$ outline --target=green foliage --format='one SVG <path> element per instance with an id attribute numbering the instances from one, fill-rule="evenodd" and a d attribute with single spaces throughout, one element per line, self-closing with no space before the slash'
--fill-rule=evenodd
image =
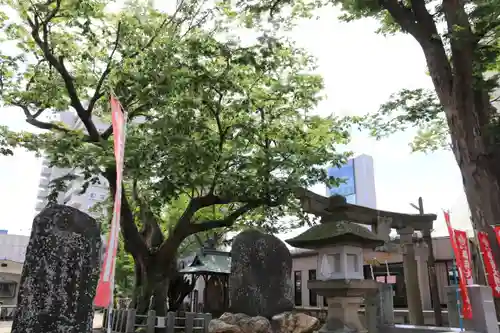
<path id="1" fill-rule="evenodd" d="M 296 19 L 291 13 L 300 12 L 302 17 L 310 15 L 316 9 L 329 3 L 342 8 L 340 19 L 347 22 L 364 18 L 373 18 L 381 22 L 378 32 L 384 34 L 407 33 L 413 36 L 420 44 L 425 52 L 428 63 L 438 63 L 436 57 L 441 52 L 449 59 L 441 62 L 442 69 L 432 68 L 430 73 L 434 80 L 435 85 L 448 84 L 441 74 L 455 66 L 461 70 L 465 66 L 455 65 L 455 58 L 461 58 L 466 53 L 471 55 L 467 61 L 472 61 L 472 80 L 457 75 L 458 85 L 471 83 L 476 91 L 483 90 L 491 93 L 498 83 L 498 77 L 485 77 L 486 72 L 498 73 L 500 66 L 500 0 L 485 0 L 461 1 L 446 5 L 446 1 L 408 0 L 401 1 L 391 0 L 365 0 L 295 1 L 280 0 L 260 1 L 240 0 L 240 4 L 248 7 L 249 11 L 260 20 L 269 20 L 276 24 Z M 413 151 L 432 151 L 448 147 L 448 126 L 444 113 L 436 114 L 437 109 L 444 110 L 435 93 L 427 92 L 420 88 L 413 91 L 403 90 L 392 96 L 390 101 L 381 106 L 379 114 L 366 117 L 362 125 L 369 128 L 375 137 L 380 138 L 398 131 L 402 131 L 410 127 L 418 129 L 418 133 L 410 144 Z M 496 133 L 500 133 L 495 120 L 491 118 L 489 127 Z M 436 86 L 437 91 L 447 91 L 442 87 Z M 449 75 L 454 76 L 451 70 Z"/>
<path id="2" fill-rule="evenodd" d="M 171 247 L 154 245 L 146 235 L 151 225 L 160 227 L 162 244 L 186 245 L 195 235 L 220 227 L 224 231 L 253 226 L 272 232 L 278 232 L 310 222 L 298 207 L 298 201 L 294 195 L 297 187 L 308 187 L 317 183 L 338 183 L 337 179 L 328 179 L 324 166 L 343 164 L 348 154 L 336 152 L 335 145 L 348 143 L 347 124 L 334 117 L 319 117 L 312 112 L 321 98 L 322 78 L 314 73 L 314 59 L 287 40 L 266 33 L 253 43 L 243 44 L 224 33 L 241 19 L 242 10 L 224 2 L 207 9 L 204 1 L 183 0 L 173 15 L 154 10 L 146 1 L 127 2 L 121 10 L 109 10 L 107 1 L 93 0 L 3 0 L 0 24 L 0 39 L 13 45 L 13 50 L 0 49 L 3 106 L 15 106 L 25 114 L 28 123 L 45 131 L 41 133 L 1 131 L 9 149 L 20 147 L 47 156 L 53 165 L 78 171 L 88 182 L 97 181 L 96 176 L 114 166 L 113 146 L 109 124 L 110 114 L 108 99 L 110 92 L 117 96 L 129 118 L 125 157 L 125 200 L 133 213 L 133 220 L 121 219 L 127 227 L 118 259 L 117 283 L 124 294 L 129 294 L 132 259 L 127 252 L 135 256 L 146 256 Z M 69 123 L 50 119 L 51 116 L 78 116 L 78 122 Z M 284 221 L 279 218 L 290 215 L 297 218 Z"/>
<path id="3" fill-rule="evenodd" d="M 404 131 L 408 129 L 417 129 L 417 133 L 410 145 L 412 151 L 425 151 L 429 152 L 449 148 L 449 136 L 444 112 L 443 108 L 437 99 L 435 92 L 422 89 L 418 89 L 412 90 L 404 89 L 396 94 L 393 94 L 389 100 L 381 106 L 378 112 L 367 116 L 360 121 L 363 126 L 368 129 L 373 137 L 380 139 L 400 131 Z"/>

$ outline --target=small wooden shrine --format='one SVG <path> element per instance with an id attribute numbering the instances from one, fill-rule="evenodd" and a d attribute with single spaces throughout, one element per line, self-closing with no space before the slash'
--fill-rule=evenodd
<path id="1" fill-rule="evenodd" d="M 221 314 L 227 310 L 229 305 L 228 288 L 228 282 L 231 264 L 231 260 L 230 253 L 224 251 L 216 250 L 214 246 L 208 246 L 204 245 L 194 257 L 191 263 L 179 271 L 180 273 L 190 275 L 195 282 L 201 276 L 204 282 L 203 295 L 203 308 L 199 308 L 198 297 L 191 296 L 192 307 L 190 311 L 211 313 L 215 315 Z"/>

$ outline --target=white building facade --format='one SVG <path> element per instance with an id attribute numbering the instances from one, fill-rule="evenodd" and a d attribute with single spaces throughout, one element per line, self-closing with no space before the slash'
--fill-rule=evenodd
<path id="1" fill-rule="evenodd" d="M 67 182 L 67 190 L 59 192 L 57 199 L 58 203 L 74 207 L 92 216 L 96 217 L 101 214 L 94 213 L 91 209 L 94 205 L 105 200 L 108 195 L 108 181 L 101 176 L 99 178 L 99 183 L 89 185 L 84 193 L 82 193 L 82 187 L 84 183 L 83 177 L 78 177 L 79 173 L 78 169 L 71 169 L 55 167 L 51 167 L 49 159 L 43 158 L 42 163 L 39 185 L 39 190 L 37 194 L 37 199 L 35 209 L 36 215 L 43 210 L 48 202 L 47 198 L 51 190 L 50 186 L 52 181 L 60 177 L 67 175 L 74 175 L 78 178 Z M 74 112 L 65 112 L 60 114 L 58 120 L 62 122 L 72 129 L 82 129 L 83 125 L 81 121 Z M 98 130 L 101 132 L 105 131 L 110 125 L 103 122 L 97 119 L 93 119 Z"/>

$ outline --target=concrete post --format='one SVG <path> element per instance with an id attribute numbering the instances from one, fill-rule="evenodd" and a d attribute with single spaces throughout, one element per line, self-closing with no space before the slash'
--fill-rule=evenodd
<path id="1" fill-rule="evenodd" d="M 421 293 L 422 306 L 424 310 L 428 310 L 432 309 L 432 306 L 430 290 L 430 283 L 428 267 L 427 263 L 428 255 L 428 248 L 424 244 L 416 245 L 415 252 L 416 250 L 416 260 L 417 264 L 418 278 L 419 286 Z M 442 325 L 435 325 L 440 327 Z"/>
<path id="2" fill-rule="evenodd" d="M 436 272 L 435 258 L 434 253 L 432 237 L 430 228 L 425 228 L 422 232 L 424 241 L 427 245 L 428 253 L 427 262 L 427 266 L 429 287 L 430 297 L 432 301 L 432 307 L 434 312 L 435 322 L 436 326 L 443 326 L 443 318 L 441 308 L 441 302 L 439 296 L 438 282 Z M 423 206 L 421 198 L 419 198 L 420 211 L 423 215 Z"/>
<path id="3" fill-rule="evenodd" d="M 499 333 L 499 329 L 497 319 L 495 305 L 491 289 L 489 286 L 469 285 L 468 290 L 473 314 L 472 317 L 473 329 L 480 333 Z"/>
<path id="4" fill-rule="evenodd" d="M 418 278 L 418 272 L 417 263 L 415 257 L 415 250 L 413 240 L 413 235 L 414 229 L 410 227 L 406 227 L 402 229 L 398 229 L 398 231 L 403 249 L 403 264 L 405 281 L 409 314 L 410 323 L 414 325 L 424 325 L 424 318 L 422 306 L 421 296 Z"/>
<path id="5" fill-rule="evenodd" d="M 365 298 L 365 312 L 366 326 L 369 333 L 382 333 L 390 326 L 394 325 L 393 289 L 391 285 L 383 283 L 380 283 L 377 292 Z"/>
<path id="6" fill-rule="evenodd" d="M 459 328 L 460 326 L 460 316 L 459 307 L 462 302 L 460 298 L 460 294 L 456 292 L 459 291 L 459 286 L 457 285 L 446 286 L 447 303 L 448 319 L 448 327 Z M 473 325 L 471 321 L 466 319 L 462 319 L 463 328 L 467 330 L 473 329 Z"/>

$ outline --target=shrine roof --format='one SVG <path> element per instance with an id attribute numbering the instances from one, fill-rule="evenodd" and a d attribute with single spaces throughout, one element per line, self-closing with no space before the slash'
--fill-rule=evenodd
<path id="1" fill-rule="evenodd" d="M 432 222 L 438 217 L 434 214 L 410 214 L 379 210 L 367 207 L 347 203 L 343 197 L 336 196 L 328 197 L 322 196 L 303 188 L 296 193 L 301 202 L 303 210 L 308 213 L 324 217 L 332 217 L 336 220 L 346 220 L 358 223 L 369 225 L 375 224 L 378 218 L 391 219 L 393 228 L 403 228 L 407 226 L 411 226 L 418 230 L 428 226 L 432 227 Z"/>
<path id="2" fill-rule="evenodd" d="M 316 249 L 325 246 L 344 243 L 345 244 L 356 244 L 361 247 L 366 248 L 374 248 L 383 245 L 384 241 L 380 239 L 372 232 L 365 227 L 354 223 L 350 221 L 337 221 L 319 224 L 312 227 L 301 234 L 293 238 L 285 241 L 293 247 Z"/>
<path id="3" fill-rule="evenodd" d="M 208 250 L 204 250 L 197 254 L 194 258 L 192 262 L 186 267 L 180 270 L 179 272 L 185 274 L 230 274 L 231 260 L 230 253 L 221 251 Z"/>

